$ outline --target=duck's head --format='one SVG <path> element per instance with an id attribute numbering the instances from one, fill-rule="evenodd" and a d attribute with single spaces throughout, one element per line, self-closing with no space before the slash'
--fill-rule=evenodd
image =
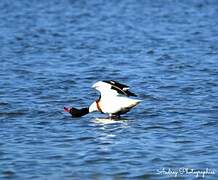
<path id="1" fill-rule="evenodd" d="M 78 109 L 73 107 L 70 108 L 64 107 L 64 111 L 69 113 L 73 116 L 71 117 L 81 117 L 87 114 L 92 112 L 99 111 L 97 104 L 97 103 L 95 100 L 89 107 L 85 108 Z"/>
<path id="2" fill-rule="evenodd" d="M 85 115 L 89 113 L 89 108 L 85 108 L 79 109 L 73 107 L 71 108 L 64 107 L 64 111 L 69 113 L 73 116 L 71 117 L 80 117 Z"/>

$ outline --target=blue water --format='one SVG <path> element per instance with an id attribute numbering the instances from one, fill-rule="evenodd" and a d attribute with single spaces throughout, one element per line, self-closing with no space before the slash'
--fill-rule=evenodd
<path id="1" fill-rule="evenodd" d="M 99 0 L 87 1 L 68 0 L 38 1 L 23 1 L 1 0 L 0 5 L 0 134 L 0 179 L 129 179 L 167 179 L 175 176 L 157 173 L 164 168 L 174 170 L 181 168 L 191 168 L 198 170 L 211 169 L 215 171 L 215 175 L 207 175 L 206 179 L 218 179 L 218 46 L 218 0 L 192 0 L 188 1 L 158 0 L 139 0 L 103 1 Z M 64 106 L 85 107 L 98 97 L 98 93 L 90 88 L 97 80 L 113 79 L 129 85 L 131 89 L 143 102 L 126 115 L 119 121 L 104 121 L 104 115 L 96 113 L 76 119 L 72 118 L 62 110 Z M 193 174 L 181 174 L 179 178 L 196 178 Z"/>

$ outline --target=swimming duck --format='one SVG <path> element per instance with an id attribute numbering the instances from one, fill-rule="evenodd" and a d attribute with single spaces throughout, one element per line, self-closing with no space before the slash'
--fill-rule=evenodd
<path id="1" fill-rule="evenodd" d="M 99 81 L 95 83 L 92 87 L 93 88 L 100 92 L 100 94 L 99 98 L 95 101 L 88 107 L 79 109 L 72 107 L 73 108 L 68 108 L 64 107 L 64 110 L 72 115 L 72 117 L 80 117 L 92 112 L 96 112 L 97 111 L 102 113 L 109 114 L 110 117 L 120 117 L 121 114 L 124 114 L 128 112 L 134 107 L 141 102 L 141 100 L 130 98 L 130 96 L 136 96 L 135 94 L 130 91 L 129 90 L 129 86 L 125 85 L 113 80 L 105 80 L 103 81 Z"/>

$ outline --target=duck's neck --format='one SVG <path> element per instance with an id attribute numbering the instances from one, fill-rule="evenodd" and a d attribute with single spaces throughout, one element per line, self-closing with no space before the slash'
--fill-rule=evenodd
<path id="1" fill-rule="evenodd" d="M 78 113 L 79 117 L 83 116 L 89 113 L 89 108 L 82 108 L 78 110 Z M 72 110 L 72 109 L 71 108 L 71 110 Z"/>
<path id="2" fill-rule="evenodd" d="M 95 100 L 89 107 L 89 112 L 93 112 L 98 111 L 97 104 Z"/>
<path id="3" fill-rule="evenodd" d="M 65 108 L 65 111 L 69 112 L 72 116 L 73 117 L 80 117 L 85 115 L 89 113 L 89 108 L 83 108 L 79 109 L 75 108 L 71 107 L 73 108 Z"/>

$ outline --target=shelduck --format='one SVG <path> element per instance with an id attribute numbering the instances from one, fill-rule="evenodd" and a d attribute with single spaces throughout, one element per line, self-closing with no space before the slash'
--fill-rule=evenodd
<path id="1" fill-rule="evenodd" d="M 129 90 L 129 86 L 125 85 L 113 80 L 105 80 L 103 81 L 99 81 L 95 83 L 92 87 L 93 88 L 100 92 L 100 94 L 99 98 L 95 101 L 88 107 L 79 109 L 72 107 L 73 108 L 68 108 L 64 107 L 64 110 L 72 115 L 72 117 L 80 117 L 92 112 L 96 112 L 97 111 L 102 113 L 109 114 L 110 117 L 120 117 L 120 115 L 124 114 L 130 111 L 130 110 L 141 102 L 141 100 L 137 99 L 130 98 L 130 96 L 137 96 Z"/>

